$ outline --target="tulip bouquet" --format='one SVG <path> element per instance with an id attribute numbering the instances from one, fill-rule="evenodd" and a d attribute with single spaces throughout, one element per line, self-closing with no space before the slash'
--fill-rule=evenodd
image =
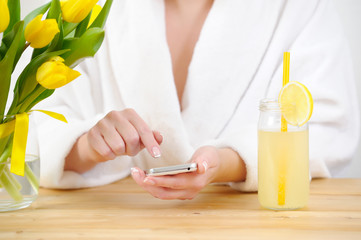
<path id="1" fill-rule="evenodd" d="M 33 175 L 25 162 L 25 154 L 28 118 L 28 114 L 36 104 L 52 95 L 55 89 L 63 86 L 78 77 L 81 73 L 72 69 L 85 58 L 94 56 L 100 47 L 104 37 L 104 32 L 103 28 L 112 4 L 112 0 L 107 0 L 103 6 L 96 5 L 99 0 L 68 0 L 62 1 L 54 0 L 34 10 L 23 19 L 20 19 L 20 11 L 21 7 L 20 0 L 0 0 L 0 33 L 3 32 L 0 48 L 0 190 L 5 189 L 10 196 L 17 201 L 22 199 L 16 188 L 16 179 L 9 172 L 27 177 L 32 186 L 37 188 L 38 180 Z M 16 84 L 13 90 L 14 94 L 11 104 L 7 104 L 13 72 L 24 52 L 28 48 L 33 48 L 31 59 L 16 80 Z M 65 121 L 62 115 L 46 111 L 41 111 L 54 118 Z M 10 168 L 3 163 L 11 159 Z"/>

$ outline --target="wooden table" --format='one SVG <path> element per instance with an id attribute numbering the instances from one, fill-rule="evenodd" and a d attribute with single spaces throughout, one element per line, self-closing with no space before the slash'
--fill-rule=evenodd
<path id="1" fill-rule="evenodd" d="M 256 193 L 240 193 L 225 186 L 214 185 L 207 187 L 196 199 L 185 201 L 169 201 L 156 199 L 147 194 L 131 180 L 130 178 L 105 186 L 88 189 L 66 191 L 41 189 L 39 199 L 27 209 L 5 213 L 0 213 L 0 239 L 117 239 L 268 239 L 308 239 L 335 239 L 340 240 L 361 239 L 361 179 L 320 179 L 312 181 L 310 201 L 307 208 L 296 211 L 273 211 L 262 209 L 258 202 Z"/>

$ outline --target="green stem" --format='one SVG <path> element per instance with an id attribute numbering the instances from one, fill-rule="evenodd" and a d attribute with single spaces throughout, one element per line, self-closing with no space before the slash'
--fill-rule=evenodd
<path id="1" fill-rule="evenodd" d="M 2 171 L 0 175 L 0 183 L 10 196 L 16 201 L 21 201 L 23 198 L 22 194 L 21 194 L 17 188 L 17 185 L 12 181 L 11 177 L 7 176 L 7 171 Z M 7 168 L 6 166 L 5 168 Z M 11 176 L 11 173 L 10 174 Z"/>
<path id="2" fill-rule="evenodd" d="M 18 96 L 17 92 L 15 92 L 13 100 L 11 105 L 8 111 L 7 115 L 14 115 L 12 114 L 18 112 L 16 111 L 17 105 L 17 101 L 18 97 L 17 94 Z"/>
<path id="3" fill-rule="evenodd" d="M 21 201 L 23 197 L 19 191 L 21 190 L 22 186 L 10 171 L 6 163 L 11 155 L 12 149 L 12 141 L 8 142 L 10 138 L 11 139 L 12 135 L 11 135 L 7 137 L 6 141 L 2 141 L 1 143 L 6 146 L 2 153 L 0 157 L 0 186 L 5 189 L 10 196 L 16 201 Z M 3 144 L 3 142 L 7 143 Z"/>
<path id="4" fill-rule="evenodd" d="M 2 152 L 1 156 L 0 154 L 0 175 L 1 175 L 3 170 L 5 166 L 5 164 L 1 164 L 2 163 L 6 162 L 7 160 L 11 155 L 11 147 L 6 148 L 4 151 L 1 149 L 5 148 L 5 146 L 7 142 L 9 137 L 7 137 L 0 141 L 0 152 Z M 0 181 L 0 188 L 3 188 L 3 186 Z"/>
<path id="5" fill-rule="evenodd" d="M 31 168 L 29 167 L 27 163 L 25 163 L 25 175 L 36 193 L 38 193 L 39 185 L 39 181 L 37 177 L 33 172 Z"/>
<path id="6" fill-rule="evenodd" d="M 25 44 L 23 52 L 30 46 L 30 43 L 29 42 L 25 42 L 27 43 Z"/>
<path id="7" fill-rule="evenodd" d="M 0 152 L 2 153 L 0 157 L 0 163 L 6 162 L 6 160 L 10 157 L 12 148 L 12 143 L 8 144 L 9 137 L 10 138 L 12 137 L 12 133 L 11 135 L 5 138 L 4 137 L 4 141 L 1 141 L 0 144 Z M 1 164 L 0 166 L 0 173 L 1 171 Z M 5 148 L 6 146 L 7 145 L 7 147 L 8 148 Z"/>
<path id="8" fill-rule="evenodd" d="M 15 185 L 16 189 L 16 190 L 20 191 L 22 188 L 22 186 L 15 177 L 10 171 L 9 167 L 4 167 L 3 171 L 3 175 L 4 174 L 8 177 L 9 181 L 11 181 L 14 187 Z M 2 165 L 7 165 L 5 164 L 4 164 Z"/>
<path id="9" fill-rule="evenodd" d="M 44 92 L 45 89 L 41 87 L 38 85 L 33 92 L 29 94 L 21 105 L 21 106 L 18 112 L 23 113 L 21 112 L 26 112 L 26 111 L 31 104 L 35 101 L 37 97 L 39 97 L 42 92 Z"/>
<path id="10" fill-rule="evenodd" d="M 46 90 L 38 85 L 22 102 L 18 103 L 15 100 L 15 96 L 7 114 L 8 115 L 13 115 L 19 113 L 25 112 L 29 109 L 28 108 L 36 99 L 38 97 Z"/>

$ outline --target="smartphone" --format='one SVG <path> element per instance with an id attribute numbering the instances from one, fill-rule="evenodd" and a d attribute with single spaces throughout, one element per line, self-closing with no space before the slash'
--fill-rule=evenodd
<path id="1" fill-rule="evenodd" d="M 197 163 L 191 163 L 187 164 L 177 165 L 164 167 L 154 168 L 147 170 L 146 173 L 149 176 L 156 176 L 173 175 L 181 173 L 184 173 L 193 172 L 197 170 Z"/>

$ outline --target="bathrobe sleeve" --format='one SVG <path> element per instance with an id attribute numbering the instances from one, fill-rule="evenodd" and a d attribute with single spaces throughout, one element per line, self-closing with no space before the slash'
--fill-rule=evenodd
<path id="1" fill-rule="evenodd" d="M 106 184 L 125 177 L 129 174 L 130 161 L 110 162 L 100 163 L 93 169 L 83 174 L 79 174 L 72 171 L 64 171 L 64 166 L 65 158 L 79 137 L 86 132 L 100 120 L 105 114 L 99 106 L 100 105 L 93 96 L 96 92 L 94 90 L 94 85 L 88 75 L 86 64 L 82 64 L 78 69 L 82 75 L 74 81 L 63 87 L 56 90 L 53 95 L 36 106 L 37 109 L 44 109 L 57 112 L 63 114 L 68 120 L 67 124 L 50 118 L 44 114 L 38 113 L 36 115 L 38 139 L 40 148 L 41 176 L 40 182 L 41 186 L 49 188 L 62 188 L 66 189 L 97 186 Z M 97 76 L 97 68 L 93 66 L 91 74 Z"/>
<path id="2" fill-rule="evenodd" d="M 331 177 L 341 171 L 352 158 L 357 147 L 360 133 L 360 120 L 353 66 L 347 40 L 344 35 L 334 4 L 330 1 L 321 1 L 314 16 L 306 27 L 291 47 L 295 59 L 293 68 L 291 70 L 294 76 L 294 80 L 302 82 L 308 87 L 314 98 L 314 111 L 309 123 L 310 145 L 310 170 L 312 178 L 323 177 Z"/>
<path id="3" fill-rule="evenodd" d="M 282 51 L 278 51 L 280 62 L 271 80 L 265 97 L 277 98 L 282 82 L 282 53 L 287 50 L 291 51 L 290 79 L 304 83 L 309 89 L 314 99 L 314 106 L 313 115 L 309 121 L 310 167 L 310 173 L 313 178 L 322 177 L 330 177 L 342 169 L 352 158 L 357 147 L 360 130 L 360 123 L 352 64 L 346 39 L 345 39 L 333 5 L 328 1 L 320 1 L 311 17 L 305 26 Z M 246 182 L 230 183 L 233 188 L 244 191 L 256 191 L 258 183 L 257 168 L 257 121 L 252 112 L 259 107 L 251 96 L 257 96 L 257 90 L 250 87 L 231 120 L 227 125 L 221 135 L 212 145 L 220 147 L 229 147 L 238 152 L 246 164 L 247 172 Z M 283 34 L 287 34 L 291 29 L 285 27 Z M 249 118 L 248 125 L 243 119 Z M 272 47 L 268 50 L 272 52 Z M 247 104 L 248 108 L 243 105 Z"/>

